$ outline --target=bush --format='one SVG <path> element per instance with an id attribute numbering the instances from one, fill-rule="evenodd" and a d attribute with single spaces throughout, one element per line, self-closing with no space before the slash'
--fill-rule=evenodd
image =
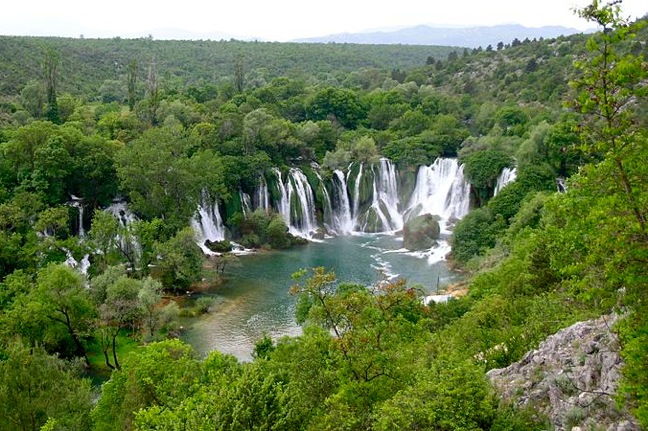
<path id="1" fill-rule="evenodd" d="M 498 234 L 506 228 L 506 223 L 501 216 L 495 217 L 490 208 L 478 208 L 469 213 L 465 218 L 458 222 L 453 233 L 453 256 L 455 260 L 461 263 L 465 263 L 472 258 L 481 254 L 495 245 Z"/>

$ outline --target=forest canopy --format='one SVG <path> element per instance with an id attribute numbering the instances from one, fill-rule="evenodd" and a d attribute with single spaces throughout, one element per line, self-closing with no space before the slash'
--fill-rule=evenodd
<path id="1" fill-rule="evenodd" d="M 613 313 L 623 317 L 614 329 L 624 363 L 615 407 L 599 408 L 609 418 L 632 414 L 637 423 L 648 427 L 648 357 L 645 267 L 648 257 L 648 170 L 646 21 L 625 22 L 619 3 L 594 2 L 577 13 L 602 29 L 594 34 L 500 44 L 497 49 L 435 47 L 281 44 L 229 41 L 88 40 L 0 37 L 0 117 L 0 418 L 0 430 L 243 429 L 416 429 L 473 430 L 544 429 L 550 425 L 532 404 L 528 410 L 498 397 L 485 372 L 515 363 L 547 337 L 572 323 Z M 259 339 L 249 363 L 215 351 L 203 358 L 180 339 L 180 319 L 210 310 L 209 298 L 184 309 L 177 299 L 204 283 L 216 283 L 231 260 L 231 240 L 251 248 L 274 250 L 301 245 L 280 212 L 254 194 L 263 185 L 269 200 L 279 201 L 283 177 L 295 188 L 312 186 L 313 221 L 295 202 L 288 209 L 303 213 L 300 223 L 322 224 L 332 198 L 324 185 L 354 179 L 348 186 L 361 207 L 374 208 L 364 221 L 377 226 L 380 207 L 371 202 L 371 171 L 397 167 L 410 194 L 417 169 L 441 158 L 458 159 L 469 183 L 471 211 L 453 226 L 451 263 L 466 274 L 467 295 L 444 304 L 423 304 L 419 289 L 399 279 L 369 287 L 338 279 L 334 271 L 315 267 L 295 274 L 292 289 L 302 336 Z M 221 220 L 228 237 L 223 242 L 198 244 L 193 226 L 198 208 Z M 564 422 L 581 427 L 595 411 L 595 405 L 573 412 Z M 498 178 L 504 169 L 517 172 L 515 181 L 497 191 Z"/>

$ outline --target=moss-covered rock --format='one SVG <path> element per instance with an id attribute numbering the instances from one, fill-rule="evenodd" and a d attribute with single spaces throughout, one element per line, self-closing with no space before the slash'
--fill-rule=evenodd
<path id="1" fill-rule="evenodd" d="M 231 242 L 227 240 L 217 241 L 210 241 L 209 239 L 205 241 L 205 245 L 212 251 L 218 253 L 222 253 L 231 252 L 233 248 Z"/>
<path id="2" fill-rule="evenodd" d="M 435 245 L 440 233 L 440 227 L 437 217 L 430 214 L 425 214 L 413 218 L 407 221 L 404 226 L 403 231 L 404 238 L 403 243 L 404 247 L 410 250 L 418 250 L 429 249 Z"/>

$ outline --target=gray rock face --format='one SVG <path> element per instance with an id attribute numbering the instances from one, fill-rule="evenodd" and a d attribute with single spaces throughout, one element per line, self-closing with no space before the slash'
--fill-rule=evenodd
<path id="1" fill-rule="evenodd" d="M 488 377 L 503 398 L 521 406 L 531 406 L 549 419 L 555 430 L 596 429 L 612 431 L 633 431 L 641 429 L 635 418 L 617 407 L 613 398 L 617 391 L 621 362 L 617 337 L 610 329 L 618 316 L 612 315 L 589 321 L 577 323 L 547 338 L 537 349 L 526 354 L 520 361 L 502 369 L 495 369 L 488 372 Z"/>
<path id="2" fill-rule="evenodd" d="M 426 214 L 411 219 L 406 222 L 403 228 L 403 246 L 412 251 L 429 249 L 435 245 L 440 233 L 440 227 L 437 219 L 434 215 Z"/>

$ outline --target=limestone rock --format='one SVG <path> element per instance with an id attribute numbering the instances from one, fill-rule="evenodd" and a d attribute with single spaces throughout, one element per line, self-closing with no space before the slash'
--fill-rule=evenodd
<path id="1" fill-rule="evenodd" d="M 541 343 L 537 349 L 526 354 L 520 361 L 502 369 L 494 369 L 488 372 L 491 382 L 503 398 L 520 406 L 530 406 L 548 418 L 556 431 L 580 429 L 599 429 L 633 431 L 641 429 L 635 418 L 624 410 L 619 410 L 614 400 L 620 376 L 621 361 L 617 337 L 610 329 L 618 316 L 612 315 L 584 322 L 579 322 L 554 334 Z"/>
<path id="2" fill-rule="evenodd" d="M 435 245 L 440 233 L 440 228 L 438 220 L 435 216 L 429 214 L 425 214 L 413 218 L 407 221 L 403 228 L 403 246 L 409 250 L 422 250 L 429 249 Z"/>

